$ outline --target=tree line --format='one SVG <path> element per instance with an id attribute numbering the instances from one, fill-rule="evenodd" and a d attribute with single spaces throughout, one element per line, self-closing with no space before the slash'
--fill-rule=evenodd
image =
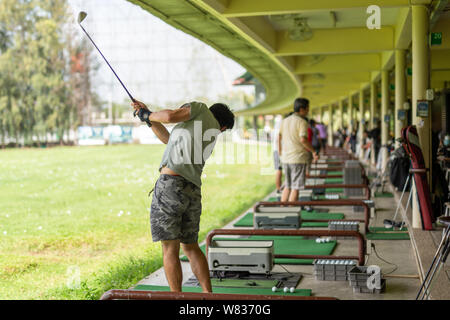
<path id="1" fill-rule="evenodd" d="M 91 83 L 93 76 L 98 68 L 98 64 L 94 59 L 92 47 L 84 40 L 80 40 L 74 35 L 73 20 L 66 0 L 0 0 L 0 144 L 3 149 L 6 145 L 19 146 L 28 146 L 49 144 L 49 137 L 55 137 L 60 144 L 67 143 L 64 139 L 70 130 L 82 124 L 88 124 L 92 108 L 97 102 L 97 98 L 92 89 Z"/>

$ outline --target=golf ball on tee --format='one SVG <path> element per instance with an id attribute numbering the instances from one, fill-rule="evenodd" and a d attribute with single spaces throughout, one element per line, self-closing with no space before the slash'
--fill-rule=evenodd
<path id="1" fill-rule="evenodd" d="M 316 243 L 320 243 L 321 241 L 321 239 L 320 238 L 316 238 Z"/>
<path id="2" fill-rule="evenodd" d="M 291 293 L 294 293 L 295 289 L 294 287 L 291 287 L 290 290 Z"/>
<path id="3" fill-rule="evenodd" d="M 284 287 L 284 292 L 287 293 L 289 289 L 287 288 L 289 287 Z"/>
<path id="4" fill-rule="evenodd" d="M 273 288 L 272 286 L 272 291 L 275 292 L 277 291 L 277 289 L 275 285 Z"/>

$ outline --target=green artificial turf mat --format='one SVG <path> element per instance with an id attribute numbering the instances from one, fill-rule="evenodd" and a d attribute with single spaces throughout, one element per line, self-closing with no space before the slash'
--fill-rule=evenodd
<path id="1" fill-rule="evenodd" d="M 235 227 L 253 227 L 253 214 L 252 212 L 248 212 L 239 220 L 235 223 L 232 225 Z"/>
<path id="2" fill-rule="evenodd" d="M 343 178 L 326 178 L 325 180 L 325 184 L 342 184 L 343 182 Z"/>
<path id="3" fill-rule="evenodd" d="M 382 193 L 380 192 L 376 192 L 375 195 L 375 197 L 384 197 L 391 198 L 395 196 L 391 193 L 387 192 Z"/>
<path id="4" fill-rule="evenodd" d="M 332 241 L 328 243 L 316 243 L 315 240 L 309 239 L 304 239 L 300 240 L 296 239 L 287 239 L 274 240 L 274 250 L 275 254 L 282 254 L 305 255 L 330 255 L 333 251 L 336 246 L 336 241 Z M 274 261 L 277 264 L 312 264 L 313 259 L 293 259 L 275 258 Z M 271 239 L 271 235 L 264 238 L 267 239 Z"/>
<path id="5" fill-rule="evenodd" d="M 344 189 L 342 188 L 326 188 L 325 191 L 327 194 L 334 193 L 343 193 L 344 191 Z"/>
<path id="6" fill-rule="evenodd" d="M 377 227 L 369 227 L 369 231 L 375 233 L 379 231 L 384 231 L 395 232 L 393 233 L 400 231 L 407 231 L 407 229 L 408 228 L 404 227 L 400 230 L 392 229 L 393 228 Z"/>
<path id="7" fill-rule="evenodd" d="M 275 287 L 279 280 L 259 280 L 237 279 L 218 279 L 214 278 L 210 280 L 213 287 L 235 287 L 240 288 L 244 287 L 261 288 L 270 288 Z"/>
<path id="8" fill-rule="evenodd" d="M 276 202 L 280 201 L 279 197 L 271 197 L 266 201 L 272 202 Z"/>
<path id="9" fill-rule="evenodd" d="M 331 219 L 336 220 L 340 220 L 344 218 L 344 214 L 342 213 L 333 213 L 319 212 L 311 211 L 313 212 L 303 211 L 302 210 L 301 215 L 302 219 L 307 220 L 326 220 Z"/>
<path id="10" fill-rule="evenodd" d="M 274 253 L 277 254 L 300 255 L 331 255 L 337 243 L 336 241 L 331 241 L 327 243 L 316 243 L 315 240 L 309 239 L 305 239 L 300 236 L 264 236 L 251 236 L 244 238 L 240 238 L 237 240 L 274 240 Z M 273 262 L 280 264 L 312 264 L 313 259 L 285 259 L 275 258 Z M 236 238 L 215 237 L 215 240 L 231 239 L 236 240 Z M 185 256 L 181 257 L 181 261 L 188 261 L 187 257 Z M 205 245 L 199 246 L 204 253 L 205 251 Z"/>
<path id="11" fill-rule="evenodd" d="M 302 219 L 307 220 L 325 220 L 332 219 L 339 220 L 344 218 L 344 213 L 332 213 L 314 212 L 316 211 L 309 212 L 305 210 L 302 210 L 301 215 Z M 233 224 L 234 227 L 253 227 L 253 212 L 249 212 L 243 216 L 240 220 Z M 306 222 L 301 224 L 304 227 L 317 227 L 328 226 L 327 222 L 323 223 L 321 222 L 315 223 L 317 222 Z"/>
<path id="12" fill-rule="evenodd" d="M 375 192 L 375 198 L 392 198 L 395 196 L 392 193 L 388 192 Z"/>
<path id="13" fill-rule="evenodd" d="M 287 292 L 287 293 L 280 289 L 279 288 L 277 292 L 273 292 L 271 288 L 261 288 L 247 287 L 243 288 L 225 287 L 213 287 L 213 293 L 230 294 L 239 294 L 262 295 L 270 295 L 303 296 L 311 296 L 311 289 L 296 289 L 294 293 Z M 155 291 L 163 291 L 167 292 L 171 289 L 167 286 L 145 285 L 138 285 L 132 290 Z M 183 286 L 182 289 L 183 292 L 202 292 L 202 287 L 195 287 Z"/>
<path id="14" fill-rule="evenodd" d="M 327 175 L 343 175 L 343 171 L 329 171 L 328 170 Z M 340 179 L 342 179 L 341 177 Z"/>
<path id="15" fill-rule="evenodd" d="M 410 238 L 408 233 L 396 233 L 394 232 L 384 233 L 370 232 L 366 234 L 366 239 L 369 240 L 409 240 Z"/>
<path id="16" fill-rule="evenodd" d="M 391 198 L 395 196 L 391 193 L 387 192 L 382 193 L 380 192 L 376 192 L 375 195 L 375 197 L 386 198 Z"/>
<path id="17" fill-rule="evenodd" d="M 305 228 L 310 227 L 308 228 L 315 227 L 328 227 L 328 222 L 302 222 L 301 225 L 301 227 Z"/>

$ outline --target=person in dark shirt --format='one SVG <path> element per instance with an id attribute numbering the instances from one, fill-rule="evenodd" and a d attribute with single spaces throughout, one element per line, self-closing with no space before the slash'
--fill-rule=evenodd
<path id="1" fill-rule="evenodd" d="M 349 143 L 350 145 L 351 150 L 354 154 L 356 151 L 357 137 L 357 133 L 356 129 L 353 129 L 350 135 Z"/>
<path id="2" fill-rule="evenodd" d="M 379 121 L 377 121 L 376 126 L 375 128 L 374 128 L 370 131 L 368 136 L 372 139 L 373 148 L 375 153 L 375 159 L 379 158 L 378 157 L 378 155 L 381 145 L 381 126 Z"/>
<path id="3" fill-rule="evenodd" d="M 318 155 L 319 151 L 320 153 L 321 145 L 320 140 L 319 131 L 316 127 L 316 123 L 315 120 L 311 119 L 309 121 L 309 125 L 308 132 L 312 133 L 311 134 L 311 139 L 309 140 L 312 146 Z"/>

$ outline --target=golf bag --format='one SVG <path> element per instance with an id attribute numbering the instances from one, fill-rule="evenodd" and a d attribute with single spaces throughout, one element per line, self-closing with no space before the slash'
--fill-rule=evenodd
<path id="1" fill-rule="evenodd" d="M 423 169 L 423 172 L 414 172 L 413 176 L 417 193 L 419 205 L 419 210 L 421 214 L 422 229 L 427 230 L 432 230 L 432 224 L 435 220 L 433 216 L 431 198 L 430 190 L 428 182 L 424 159 L 420 145 L 418 134 L 415 126 L 409 126 L 401 129 L 402 144 L 410 158 L 413 169 Z"/>
<path id="2" fill-rule="evenodd" d="M 403 146 L 402 146 L 391 153 L 390 162 L 390 167 L 389 165 L 390 171 L 389 176 L 391 184 L 397 188 L 397 190 L 403 190 L 404 187 L 406 191 L 410 191 L 410 182 L 407 183 L 409 184 L 405 187 L 406 182 L 408 177 L 411 164 L 410 158 L 409 157 Z"/>

